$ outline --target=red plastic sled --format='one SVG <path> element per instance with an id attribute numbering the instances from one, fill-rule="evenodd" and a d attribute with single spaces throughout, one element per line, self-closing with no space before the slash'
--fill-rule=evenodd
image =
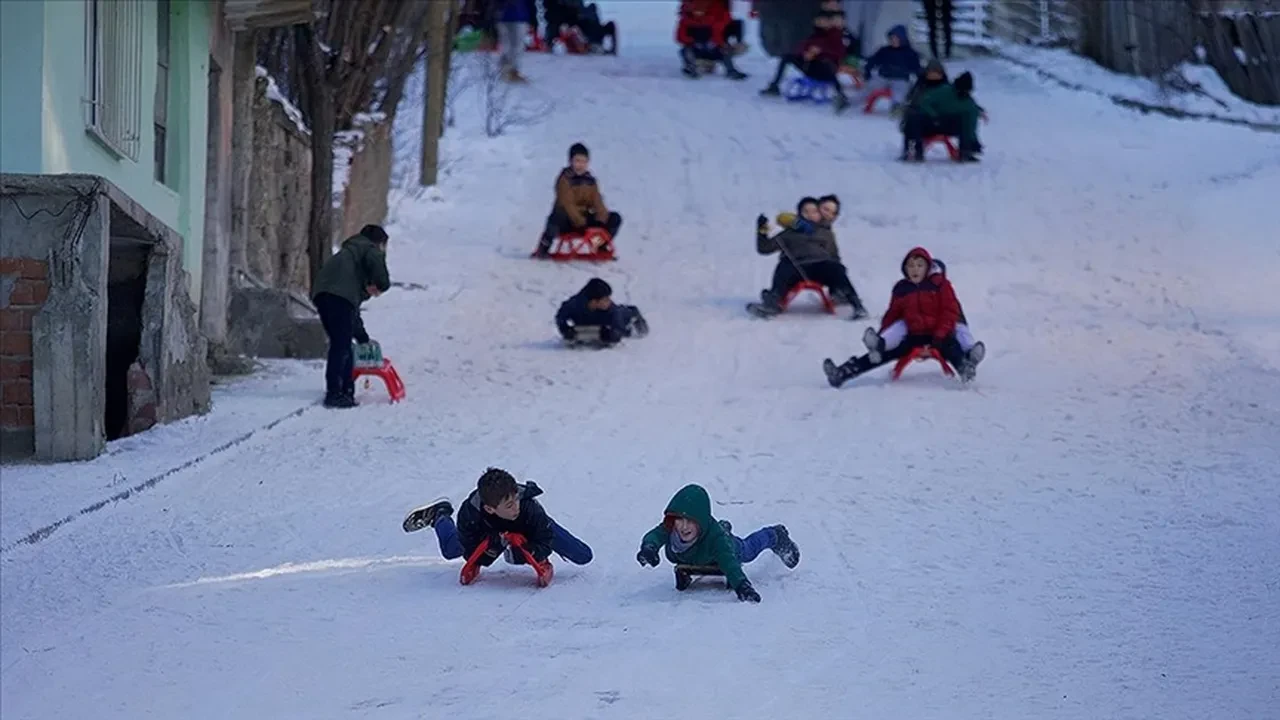
<path id="1" fill-rule="evenodd" d="M 824 286 L 818 283 L 811 281 L 802 281 L 791 288 L 784 297 L 780 304 L 784 312 L 798 294 L 803 291 L 812 291 L 819 295 L 824 311 L 829 314 L 835 314 L 835 305 L 828 294 Z"/>
<path id="2" fill-rule="evenodd" d="M 945 135 L 932 135 L 924 138 L 924 148 L 926 152 L 930 146 L 937 144 L 944 144 L 952 161 L 959 161 L 960 155 L 957 147 L 950 137 Z"/>
<path id="3" fill-rule="evenodd" d="M 914 361 L 927 361 L 931 359 L 936 360 L 942 367 L 943 373 L 950 378 L 955 375 L 954 371 L 936 348 L 928 346 L 914 348 L 908 353 L 899 359 L 892 370 L 891 379 L 895 381 L 899 379 L 907 366 Z"/>
<path id="4" fill-rule="evenodd" d="M 615 260 L 612 238 L 605 229 L 592 227 L 581 232 L 575 231 L 561 234 L 557 239 L 556 245 L 545 258 L 559 262 L 572 261 L 602 262 Z M 536 249 L 531 257 L 539 258 Z"/>
<path id="5" fill-rule="evenodd" d="M 530 566 L 535 570 L 538 587 L 547 587 L 551 582 L 554 576 L 554 568 L 550 561 L 538 562 L 525 547 L 526 540 L 523 535 L 516 533 L 503 533 L 502 536 L 510 546 L 519 551 Z M 481 568 L 479 561 L 489 547 L 489 539 L 485 537 L 468 558 L 461 571 L 459 580 L 462 585 L 469 585 L 475 581 Z"/>
<path id="6" fill-rule="evenodd" d="M 892 91 L 888 86 L 871 91 L 868 95 L 865 102 L 863 110 L 864 114 L 872 114 L 878 100 L 884 99 L 888 100 L 892 100 Z"/>
<path id="7" fill-rule="evenodd" d="M 374 367 L 354 367 L 353 372 L 353 381 L 363 376 L 376 376 L 382 379 L 387 389 L 391 402 L 394 403 L 404 399 L 406 395 L 405 387 L 389 358 L 383 358 L 382 366 Z M 368 382 L 366 379 L 366 387 Z"/>

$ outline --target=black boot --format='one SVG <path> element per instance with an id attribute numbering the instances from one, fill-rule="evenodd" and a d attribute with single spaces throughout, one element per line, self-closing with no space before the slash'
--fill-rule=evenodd
<path id="1" fill-rule="evenodd" d="M 433 502 L 410 511 L 402 523 L 402 527 L 406 533 L 411 533 L 427 527 L 433 527 L 439 518 L 451 516 L 453 512 L 452 504 L 446 499 L 441 498 Z"/>
<path id="2" fill-rule="evenodd" d="M 868 358 L 873 363 L 879 363 L 882 355 L 885 350 L 885 344 L 883 339 L 874 328 L 868 327 L 864 332 L 863 341 L 868 350 Z"/>
<path id="3" fill-rule="evenodd" d="M 357 404 L 352 396 L 348 396 L 345 392 L 339 392 L 335 393 L 327 393 L 322 404 L 327 408 L 342 409 L 355 407 Z"/>
<path id="4" fill-rule="evenodd" d="M 967 383 L 973 381 L 976 377 L 976 368 L 985 356 L 985 345 L 981 342 L 977 342 L 965 355 L 956 369 L 962 382 Z"/>
<path id="5" fill-rule="evenodd" d="M 781 314 L 783 310 L 780 297 L 770 289 L 766 289 L 761 292 L 761 305 L 763 310 L 770 314 Z"/>
<path id="6" fill-rule="evenodd" d="M 787 568 L 792 569 L 796 567 L 800 560 L 800 551 L 797 545 L 790 537 L 787 528 L 783 525 L 777 525 L 772 527 L 775 541 L 771 549 L 779 558 Z"/>
<path id="7" fill-rule="evenodd" d="M 848 367 L 849 363 L 837 365 L 829 358 L 823 360 L 823 370 L 827 378 L 830 385 L 837 389 L 855 375 Z"/>
<path id="8" fill-rule="evenodd" d="M 776 97 L 781 95 L 780 87 L 778 83 L 772 83 L 758 93 L 762 96 L 771 97 Z"/>

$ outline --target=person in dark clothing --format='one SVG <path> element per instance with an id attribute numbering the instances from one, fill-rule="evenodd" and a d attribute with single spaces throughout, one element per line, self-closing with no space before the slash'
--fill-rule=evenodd
<path id="1" fill-rule="evenodd" d="M 547 27 L 547 42 L 549 51 L 559 36 L 561 29 L 565 27 L 577 29 L 587 43 L 589 51 L 617 54 L 617 25 L 612 21 L 601 23 L 598 8 L 595 3 L 584 4 L 583 0 L 545 0 L 544 4 Z"/>
<path id="2" fill-rule="evenodd" d="M 843 28 L 838 15 L 824 12 L 815 17 L 813 31 L 799 46 L 795 52 L 780 59 L 773 80 L 760 94 L 767 96 L 776 96 L 781 94 L 780 84 L 788 66 L 795 67 L 807 77 L 818 82 L 830 83 L 835 94 L 834 106 L 837 112 L 841 112 L 848 107 L 849 101 L 838 80 L 838 73 L 846 51 L 843 36 Z"/>
<path id="3" fill-rule="evenodd" d="M 933 259 L 927 250 L 918 246 L 908 252 L 901 265 L 903 279 L 895 284 L 890 305 L 882 319 L 879 332 L 869 327 L 863 339 L 868 348 L 866 355 L 851 358 L 839 366 L 828 358 L 823 361 L 823 370 L 833 388 L 870 370 L 901 358 L 913 349 L 930 346 L 938 350 L 966 383 L 976 376 L 976 367 L 985 354 L 985 348 L 979 342 L 966 351 L 957 336 L 957 326 L 961 319 L 961 306 L 953 288 L 944 272 L 932 270 Z M 885 341 L 890 334 L 895 345 Z M 897 330 L 899 321 L 906 327 Z"/>
<path id="4" fill-rule="evenodd" d="M 683 74 L 691 78 L 699 77 L 699 61 L 717 62 L 724 65 L 727 77 L 734 80 L 747 79 L 747 75 L 736 68 L 733 61 L 734 51 L 728 41 L 728 27 L 732 19 L 721 0 L 687 0 L 681 7 L 681 15 L 676 34 Z M 739 28 L 739 42 L 742 33 Z"/>
<path id="5" fill-rule="evenodd" d="M 934 58 L 944 57 L 938 53 L 938 42 L 937 35 L 940 23 L 941 24 L 945 42 L 944 47 L 946 60 L 951 58 L 952 50 L 953 0 L 924 0 L 925 13 L 928 21 L 929 41 L 931 52 Z"/>
<path id="6" fill-rule="evenodd" d="M 569 150 L 569 166 L 563 169 L 558 176 L 555 187 L 555 202 L 534 257 L 547 257 L 553 242 L 563 233 L 571 231 L 582 231 L 590 227 L 604 228 L 609 235 L 610 243 L 614 240 L 622 223 L 622 217 L 616 212 L 609 211 L 598 188 L 596 180 L 589 170 L 590 156 L 586 146 L 576 142 Z"/>
<path id="7" fill-rule="evenodd" d="M 612 290 L 608 283 L 599 278 L 591 278 L 579 292 L 562 303 L 555 317 L 557 328 L 564 339 L 570 342 L 598 342 L 607 346 L 615 345 L 625 337 L 645 337 L 650 329 L 637 307 L 614 303 L 611 298 Z M 581 328 L 598 328 L 598 337 L 584 337 Z"/>
<path id="8" fill-rule="evenodd" d="M 781 301 L 794 286 L 805 280 L 819 283 L 827 288 L 834 301 L 852 306 L 856 317 L 865 317 L 867 313 L 841 262 L 831 222 L 823 218 L 819 200 L 807 196 L 798 203 L 796 215 L 783 213 L 776 219 L 785 228 L 775 236 L 769 237 L 767 217 L 760 215 L 757 219 L 756 247 L 759 254 L 767 255 L 779 252 L 782 254 L 775 269 L 770 289 L 761 291 L 761 307 L 765 313 L 777 314 L 782 312 Z M 828 195 L 825 200 L 835 205 L 838 214 L 839 200 Z"/>
<path id="9" fill-rule="evenodd" d="M 972 99 L 973 76 L 966 72 L 959 77 L 954 85 L 947 82 L 945 70 L 939 60 L 931 60 L 922 78 L 912 90 L 902 123 L 903 151 L 900 160 L 922 162 L 924 157 L 924 139 L 933 135 L 942 135 L 959 138 L 959 162 L 977 162 L 982 149 L 977 133 L 977 124 L 985 111 Z"/>
<path id="10" fill-rule="evenodd" d="M 537 500 L 543 491 L 531 480 L 519 485 L 509 472 L 489 467 L 477 482 L 477 487 L 459 507 L 455 524 L 452 503 L 443 498 L 413 510 L 406 517 L 402 526 L 405 532 L 414 532 L 430 526 L 435 530 L 441 553 L 445 559 L 470 558 L 486 540 L 487 546 L 478 560 L 479 566 L 488 567 L 503 556 L 509 564 L 525 564 L 521 553 L 512 553 L 503 533 L 517 533 L 525 538 L 524 547 L 538 563 L 547 563 L 553 552 L 576 565 L 586 565 L 594 559 L 591 548 L 552 519 Z"/>
<path id="11" fill-rule="evenodd" d="M 921 75 L 921 61 L 919 55 L 911 46 L 906 27 L 898 24 L 887 32 L 888 44 L 881 47 L 865 61 L 862 72 L 867 83 L 866 88 L 867 93 L 887 89 L 891 94 L 891 100 L 895 108 L 903 102 L 909 92 L 910 82 Z"/>
<path id="12" fill-rule="evenodd" d="M 385 229 L 377 225 L 366 225 L 358 234 L 344 241 L 339 251 L 326 260 L 314 284 L 312 298 L 329 341 L 325 378 L 326 384 L 325 407 L 346 408 L 355 406 L 354 359 L 352 341 L 363 344 L 371 342 L 362 320 L 359 308 L 364 301 L 390 289 L 390 282 L 385 255 L 388 239 Z"/>

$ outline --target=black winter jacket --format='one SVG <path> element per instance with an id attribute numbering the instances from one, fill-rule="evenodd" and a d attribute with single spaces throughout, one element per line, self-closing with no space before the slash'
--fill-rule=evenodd
<path id="1" fill-rule="evenodd" d="M 474 490 L 458 510 L 456 522 L 460 542 L 464 551 L 464 557 L 469 558 L 485 538 L 490 538 L 489 548 L 479 561 L 482 566 L 489 566 L 502 554 L 504 546 L 499 534 L 506 532 L 514 532 L 523 535 L 527 539 L 526 549 L 540 562 L 546 560 L 552 552 L 552 521 L 535 498 L 543 493 L 533 481 L 519 485 L 520 512 L 515 520 L 507 521 L 483 509 L 478 490 Z"/>

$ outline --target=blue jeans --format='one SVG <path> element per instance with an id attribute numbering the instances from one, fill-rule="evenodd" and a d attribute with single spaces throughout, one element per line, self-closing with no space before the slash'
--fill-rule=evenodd
<path id="1" fill-rule="evenodd" d="M 732 536 L 734 543 L 738 560 L 743 563 L 751 562 L 758 557 L 760 553 L 767 549 L 772 549 L 776 541 L 776 537 L 772 528 L 768 527 L 756 531 L 743 538 Z"/>
<path id="2" fill-rule="evenodd" d="M 552 520 L 552 550 L 568 561 L 578 565 L 586 565 L 594 558 L 590 547 Z M 442 555 L 447 559 L 453 559 L 463 557 L 465 553 L 452 517 L 437 518 L 434 528 L 439 542 Z"/>

